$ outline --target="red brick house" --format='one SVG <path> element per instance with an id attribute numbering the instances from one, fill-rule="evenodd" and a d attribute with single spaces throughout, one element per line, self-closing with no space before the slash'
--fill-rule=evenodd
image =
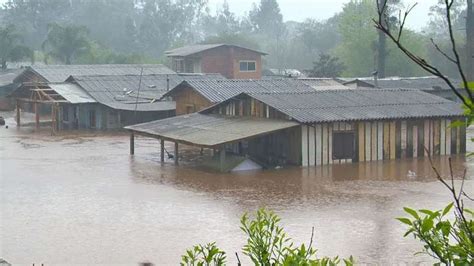
<path id="1" fill-rule="evenodd" d="M 197 45 L 187 46 L 171 50 L 165 52 L 166 56 L 170 58 L 171 62 L 171 68 L 178 73 L 219 73 L 229 79 L 260 79 L 262 75 L 262 61 L 261 57 L 268 54 L 259 51 L 234 45 L 222 44 L 205 44 Z"/>

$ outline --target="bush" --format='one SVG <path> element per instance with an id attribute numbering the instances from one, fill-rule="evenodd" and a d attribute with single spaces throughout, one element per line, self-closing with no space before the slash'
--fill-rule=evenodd
<path id="1" fill-rule="evenodd" d="M 303 245 L 296 247 L 290 238 L 286 234 L 283 229 L 279 224 L 281 219 L 274 212 L 263 209 L 259 209 L 256 213 L 254 219 L 250 219 L 249 214 L 244 214 L 241 219 L 241 229 L 247 236 L 247 243 L 242 250 L 244 255 L 250 258 L 254 264 L 263 266 L 278 265 L 286 266 L 299 265 L 315 266 L 336 265 L 340 264 L 341 260 L 337 257 L 333 258 L 317 258 L 316 251 L 312 246 L 314 227 L 311 237 L 311 241 L 308 246 Z M 192 265 L 226 265 L 226 256 L 225 252 L 216 247 L 215 243 L 211 243 L 204 246 L 199 245 L 187 250 L 185 255 L 183 255 L 181 265 L 191 266 Z M 343 259 L 344 265 L 353 265 L 353 257 L 347 259 Z"/>

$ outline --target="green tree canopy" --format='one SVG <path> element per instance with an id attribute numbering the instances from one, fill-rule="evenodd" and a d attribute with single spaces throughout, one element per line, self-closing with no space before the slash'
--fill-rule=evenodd
<path id="1" fill-rule="evenodd" d="M 18 61 L 25 58 L 33 58 L 33 52 L 27 47 L 21 44 L 22 40 L 22 36 L 18 33 L 14 25 L 9 24 L 5 26 L 0 26 L 0 63 L 2 69 L 7 69 L 7 61 Z"/>
<path id="2" fill-rule="evenodd" d="M 54 23 L 49 25 L 47 37 L 42 46 L 47 56 L 50 56 L 66 64 L 70 64 L 80 55 L 88 52 L 90 46 L 90 42 L 88 38 L 88 31 L 86 27 L 69 25 L 64 26 Z"/>

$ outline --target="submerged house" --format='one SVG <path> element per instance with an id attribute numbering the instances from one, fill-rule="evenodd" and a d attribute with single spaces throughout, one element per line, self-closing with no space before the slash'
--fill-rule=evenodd
<path id="1" fill-rule="evenodd" d="M 384 89 L 412 89 L 419 90 L 445 98 L 453 101 L 460 102 L 460 101 L 446 83 L 441 78 L 434 76 L 426 76 L 424 77 L 388 77 L 374 80 L 374 77 L 341 80 L 344 85 L 353 87 L 367 89 L 365 88 Z M 460 88 L 463 87 L 460 80 L 450 79 L 453 84 L 458 87 L 458 91 L 462 94 L 464 94 L 464 90 Z"/>
<path id="2" fill-rule="evenodd" d="M 268 55 L 266 53 L 259 51 L 235 45 L 223 44 L 201 44 L 182 47 L 166 51 L 165 55 L 170 58 L 171 68 L 178 73 L 219 73 L 229 79 L 260 79 L 262 76 L 262 56 Z"/>
<path id="3" fill-rule="evenodd" d="M 22 70 L 20 69 L 11 69 L 7 70 L 0 71 L 0 110 L 4 111 L 8 110 L 12 110 L 14 105 L 13 104 L 11 99 L 7 97 L 11 92 L 19 86 L 16 82 L 15 84 L 14 81 L 17 76 Z"/>
<path id="4" fill-rule="evenodd" d="M 174 116 L 175 112 L 175 103 L 171 101 L 163 101 L 159 100 L 170 88 L 186 79 L 212 78 L 216 79 L 224 78 L 219 74 L 205 75 L 198 74 L 188 75 L 179 75 L 160 65 L 92 65 L 88 66 L 64 66 L 48 66 L 27 69 L 19 78 L 23 80 L 22 85 L 10 95 L 17 103 L 17 123 L 20 124 L 20 105 L 31 105 L 36 117 L 36 124 L 39 126 L 41 116 L 50 118 L 54 130 L 69 129 L 117 129 L 127 125 Z M 40 106 L 46 106 L 50 108 L 48 114 L 41 113 Z"/>
<path id="5" fill-rule="evenodd" d="M 244 92 L 266 92 L 270 93 L 281 92 L 311 92 L 317 90 L 346 89 L 352 88 L 337 84 L 320 83 L 316 84 L 314 82 L 310 83 L 302 80 L 288 79 L 243 80 L 222 80 L 203 79 L 199 80 L 195 79 L 193 80 L 187 80 L 177 85 L 163 96 L 171 99 L 176 102 L 176 114 L 179 115 L 193 113 L 202 110 L 215 104 L 219 103 Z"/>
<path id="6" fill-rule="evenodd" d="M 161 139 L 162 149 L 164 141 L 173 141 L 175 145 L 175 154 L 178 159 L 178 143 L 219 150 L 221 170 L 226 170 L 225 164 L 226 156 L 240 156 L 248 158 L 265 165 L 292 165 L 309 166 L 420 157 L 426 156 L 424 146 L 430 155 L 442 155 L 466 153 L 466 128 L 449 128 L 450 122 L 457 120 L 464 121 L 463 111 L 457 103 L 426 93 L 414 90 L 368 90 L 334 90 L 299 92 L 264 92 L 242 93 L 199 112 L 127 127 L 132 134 L 131 143 L 131 153 L 133 153 L 133 135 L 138 134 Z"/>

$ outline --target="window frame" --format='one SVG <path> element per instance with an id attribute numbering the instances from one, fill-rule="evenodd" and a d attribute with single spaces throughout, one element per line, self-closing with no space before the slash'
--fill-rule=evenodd
<path id="1" fill-rule="evenodd" d="M 239 72 L 247 72 L 252 73 L 257 71 L 257 61 L 255 60 L 240 60 L 239 63 Z M 253 69 L 255 70 L 249 70 L 249 63 L 253 63 L 255 68 Z M 242 70 L 242 63 L 245 63 L 247 67 L 247 70 Z"/>

